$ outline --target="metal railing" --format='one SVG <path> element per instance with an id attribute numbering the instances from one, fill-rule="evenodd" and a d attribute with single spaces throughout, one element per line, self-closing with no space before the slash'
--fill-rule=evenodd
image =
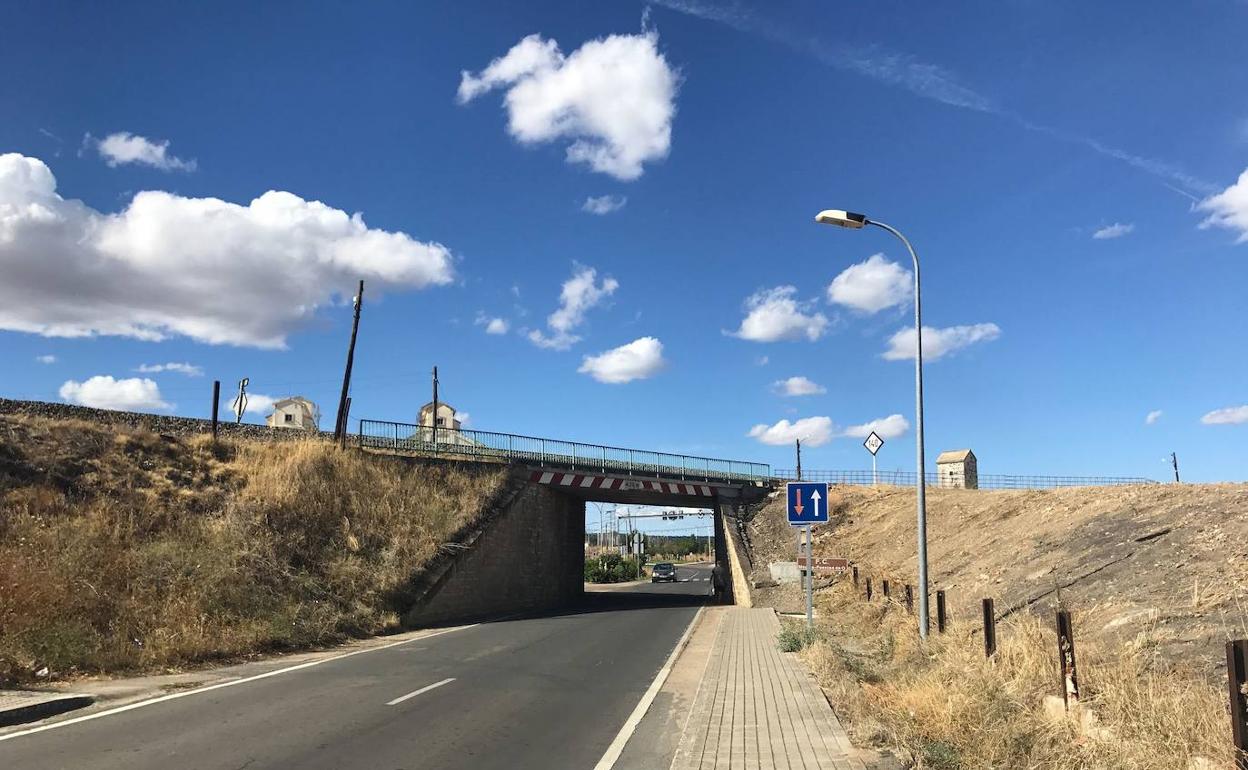
<path id="1" fill-rule="evenodd" d="M 1007 475 L 999 474 L 978 474 L 978 489 L 1037 489 L 1084 486 L 1107 486 L 1157 483 L 1150 479 L 1135 477 L 1093 476 Z M 869 486 L 875 484 L 891 486 L 915 486 L 917 474 L 913 471 L 878 471 L 874 478 L 871 470 L 802 470 L 802 480 L 837 484 Z M 795 480 L 797 471 L 788 469 L 776 469 L 775 478 L 782 480 Z M 924 475 L 926 486 L 941 487 L 938 473 L 930 472 Z"/>
<path id="2" fill-rule="evenodd" d="M 413 424 L 361 419 L 359 423 L 358 442 L 361 447 L 385 451 L 443 456 L 465 459 L 486 459 L 518 462 L 539 467 L 589 471 L 692 481 L 767 482 L 772 476 L 769 464 L 711 458 L 589 444 L 553 439 L 466 429 L 436 428 Z"/>

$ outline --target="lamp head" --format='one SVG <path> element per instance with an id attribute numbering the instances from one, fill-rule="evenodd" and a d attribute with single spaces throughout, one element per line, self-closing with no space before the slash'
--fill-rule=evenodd
<path id="1" fill-rule="evenodd" d="M 862 229 L 868 222 L 867 217 L 862 214 L 840 210 L 830 210 L 819 211 L 815 221 L 821 224 L 828 224 L 853 229 Z"/>

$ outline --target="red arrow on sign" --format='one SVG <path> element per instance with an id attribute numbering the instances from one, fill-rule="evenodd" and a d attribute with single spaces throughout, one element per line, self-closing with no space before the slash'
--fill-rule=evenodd
<path id="1" fill-rule="evenodd" d="M 796 500 L 793 507 L 798 516 L 802 516 L 801 515 L 804 509 L 801 500 L 801 492 L 800 488 L 795 488 L 795 494 Z"/>

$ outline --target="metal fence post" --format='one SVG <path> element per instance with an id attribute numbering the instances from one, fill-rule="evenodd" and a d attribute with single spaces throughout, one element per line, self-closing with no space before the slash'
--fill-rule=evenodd
<path id="1" fill-rule="evenodd" d="M 937 629 L 939 633 L 945 633 L 947 626 L 946 597 L 944 589 L 936 591 L 937 615 Z"/>
<path id="2" fill-rule="evenodd" d="M 983 624 L 985 653 L 986 657 L 991 658 L 995 653 L 997 648 L 996 637 L 996 627 L 994 601 L 991 597 L 982 599 Z"/>
<path id="3" fill-rule="evenodd" d="M 540 463 L 543 468 L 545 465 L 545 439 L 539 439 L 540 443 Z"/>
<path id="4" fill-rule="evenodd" d="M 1063 697 L 1067 710 L 1078 702 L 1079 696 L 1077 669 L 1070 611 L 1064 610 L 1058 610 L 1056 614 L 1058 643 L 1059 660 L 1062 676 Z"/>
<path id="5" fill-rule="evenodd" d="M 865 578 L 865 591 L 866 601 L 870 602 L 872 598 L 873 593 L 872 588 L 872 582 L 870 577 Z"/>
<path id="6" fill-rule="evenodd" d="M 1241 639 L 1226 642 L 1227 671 L 1230 699 L 1230 713 L 1232 725 L 1232 739 L 1236 754 L 1236 770 L 1248 770 L 1248 698 L 1243 691 L 1248 679 L 1248 640 Z"/>
<path id="7" fill-rule="evenodd" d="M 508 437 L 508 460 L 514 459 L 513 436 L 509 434 Z"/>
<path id="8" fill-rule="evenodd" d="M 908 613 L 913 614 L 913 593 L 912 586 L 908 582 L 905 586 L 905 602 Z"/>
<path id="9" fill-rule="evenodd" d="M 607 448 L 604 446 L 602 449 L 603 458 L 602 465 L 602 471 L 605 475 L 607 467 Z"/>

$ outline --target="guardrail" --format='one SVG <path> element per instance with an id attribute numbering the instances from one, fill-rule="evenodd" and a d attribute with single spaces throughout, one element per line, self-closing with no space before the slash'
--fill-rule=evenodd
<path id="1" fill-rule="evenodd" d="M 443 456 L 464 459 L 485 459 L 520 462 L 534 466 L 694 481 L 767 482 L 772 476 L 769 464 L 693 456 L 590 444 L 522 435 L 463 429 L 437 428 L 413 424 L 360 419 L 358 441 L 361 447 L 398 453 Z"/>
<path id="2" fill-rule="evenodd" d="M 1157 483 L 1151 479 L 1135 477 L 1092 476 L 1004 475 L 1000 474 L 978 474 L 978 489 L 1036 489 L 1083 486 L 1106 486 Z M 917 475 L 915 471 L 879 471 L 874 474 L 868 470 L 804 470 L 802 472 L 802 480 L 838 484 L 870 486 L 874 484 L 892 486 L 915 486 Z M 796 470 L 776 469 L 775 478 L 782 480 L 796 480 Z M 937 473 L 926 473 L 925 484 L 934 487 L 941 487 Z"/>

